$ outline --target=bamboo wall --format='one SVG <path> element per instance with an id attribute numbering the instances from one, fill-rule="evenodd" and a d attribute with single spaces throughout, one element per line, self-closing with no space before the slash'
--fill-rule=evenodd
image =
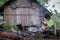
<path id="1" fill-rule="evenodd" d="M 4 21 L 6 21 L 6 23 L 12 24 L 16 23 L 16 14 L 15 16 L 16 12 L 16 11 L 11 9 L 10 7 L 6 7 L 4 10 Z"/>
<path id="2" fill-rule="evenodd" d="M 30 7 L 31 5 L 31 4 L 30 0 L 17 0 L 16 4 L 18 8 L 19 7 Z"/>
<path id="3" fill-rule="evenodd" d="M 4 10 L 4 21 L 8 22 L 6 23 L 14 24 L 19 25 L 17 24 L 22 24 L 24 26 L 28 26 L 33 24 L 34 25 L 38 25 L 36 24 L 40 25 L 40 21 L 39 12 L 39 8 L 37 6 L 33 6 L 29 8 L 28 7 L 24 8 L 23 7 L 21 8 L 17 8 L 14 10 L 10 8 L 10 5 L 9 7 L 5 7 Z M 35 7 L 35 8 L 34 9 L 34 7 Z"/>

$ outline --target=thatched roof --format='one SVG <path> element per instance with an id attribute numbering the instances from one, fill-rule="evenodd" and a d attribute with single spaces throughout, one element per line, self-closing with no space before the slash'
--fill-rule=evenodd
<path id="1" fill-rule="evenodd" d="M 37 4 L 38 7 L 39 7 L 40 11 L 42 14 L 46 14 L 46 12 L 50 13 L 44 6 L 37 2 L 36 0 L 35 1 L 36 4 Z M 3 8 L 5 5 L 9 5 L 10 4 L 10 2 L 13 2 L 17 0 L 0 0 L 0 2 L 4 2 L 4 4 L 3 4 Z M 34 0 L 31 0 L 31 1 L 34 1 Z M 2 7 L 0 7 L 1 10 Z M 4 5 L 4 4 L 6 4 Z M 2 6 L 2 5 L 1 6 Z"/>

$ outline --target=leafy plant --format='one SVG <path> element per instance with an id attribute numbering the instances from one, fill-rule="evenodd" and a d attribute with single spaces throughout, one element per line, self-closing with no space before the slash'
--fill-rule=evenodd
<path id="1" fill-rule="evenodd" d="M 0 6 L 1 6 L 7 2 L 8 1 L 10 0 L 0 0 Z"/>
<path id="2" fill-rule="evenodd" d="M 17 26 L 14 24 L 15 25 L 9 24 L 5 24 L 4 27 L 6 30 L 13 30 L 11 31 L 15 30 L 18 30 Z"/>
<path id="3" fill-rule="evenodd" d="M 53 16 L 52 14 L 51 19 L 53 19 L 55 22 L 56 29 L 59 29 L 60 27 L 60 14 L 59 13 L 53 14 L 52 12 Z"/>
<path id="4" fill-rule="evenodd" d="M 49 3 L 48 2 L 48 0 L 36 0 L 41 4 Z"/>

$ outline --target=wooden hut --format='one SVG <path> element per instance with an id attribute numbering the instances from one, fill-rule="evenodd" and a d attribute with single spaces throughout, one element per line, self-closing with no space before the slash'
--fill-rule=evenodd
<path id="1" fill-rule="evenodd" d="M 40 22 L 39 13 L 39 8 L 35 5 L 37 4 L 30 2 L 32 1 L 26 0 L 16 0 L 18 1 L 14 1 L 13 3 L 9 3 L 11 4 L 7 6 L 4 8 L 4 21 L 6 21 L 6 23 L 15 24 L 17 25 L 22 24 L 22 26 L 28 26 L 34 24 L 32 25 L 37 25 L 38 24 L 39 26 Z M 14 2 L 16 5 L 16 9 L 11 8 L 11 5 L 13 5 Z"/>

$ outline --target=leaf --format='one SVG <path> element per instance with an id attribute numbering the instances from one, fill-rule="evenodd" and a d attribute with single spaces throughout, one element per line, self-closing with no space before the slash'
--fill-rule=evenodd
<path id="1" fill-rule="evenodd" d="M 48 2 L 48 0 L 37 0 L 38 2 L 44 4 Z"/>
<path id="2" fill-rule="evenodd" d="M 0 6 L 4 5 L 5 3 L 9 1 L 10 0 L 0 0 Z"/>

